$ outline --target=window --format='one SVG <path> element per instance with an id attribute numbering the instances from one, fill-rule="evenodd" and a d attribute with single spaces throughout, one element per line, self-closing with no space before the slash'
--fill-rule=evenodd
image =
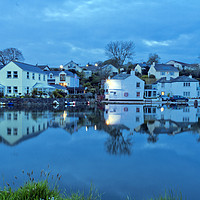
<path id="1" fill-rule="evenodd" d="M 13 78 L 18 78 L 18 71 L 14 71 L 13 74 Z"/>
<path id="2" fill-rule="evenodd" d="M 11 120 L 11 113 L 8 113 L 7 116 L 7 120 Z"/>
<path id="3" fill-rule="evenodd" d="M 38 125 L 38 131 L 40 131 L 40 125 Z"/>
<path id="4" fill-rule="evenodd" d="M 43 75 L 43 81 L 45 81 L 45 75 Z"/>
<path id="5" fill-rule="evenodd" d="M 140 82 L 136 82 L 136 87 L 139 88 L 140 88 Z"/>
<path id="6" fill-rule="evenodd" d="M 19 87 L 15 86 L 13 88 L 13 93 L 16 93 L 14 94 L 18 93 L 18 88 Z"/>
<path id="7" fill-rule="evenodd" d="M 137 92 L 136 95 L 138 97 L 140 97 L 140 92 Z"/>
<path id="8" fill-rule="evenodd" d="M 12 78 L 11 73 L 11 71 L 7 71 L 7 78 Z"/>
<path id="9" fill-rule="evenodd" d="M 29 87 L 27 87 L 27 94 L 29 94 Z"/>
<path id="10" fill-rule="evenodd" d="M 164 93 L 162 90 L 161 95 L 165 95 L 165 91 Z"/>
<path id="11" fill-rule="evenodd" d="M 165 83 L 161 83 L 161 87 L 164 88 L 165 88 Z"/>
<path id="12" fill-rule="evenodd" d="M 138 117 L 136 117 L 136 122 L 140 122 L 140 118 Z"/>
<path id="13" fill-rule="evenodd" d="M 190 82 L 184 82 L 183 85 L 185 87 L 190 87 Z"/>
<path id="14" fill-rule="evenodd" d="M 7 135 L 11 135 L 11 128 L 7 128 Z"/>
<path id="15" fill-rule="evenodd" d="M 27 136 L 29 133 L 29 127 L 27 127 Z"/>
<path id="16" fill-rule="evenodd" d="M 50 74 L 49 77 L 51 80 L 53 78 L 53 74 Z"/>
<path id="17" fill-rule="evenodd" d="M 17 120 L 18 118 L 18 117 L 17 113 L 14 113 L 14 120 Z"/>
<path id="18" fill-rule="evenodd" d="M 35 127 L 33 125 L 32 127 L 32 133 L 36 132 L 35 131 Z"/>
<path id="19" fill-rule="evenodd" d="M 165 72 L 160 72 L 161 75 L 165 75 Z"/>
<path id="20" fill-rule="evenodd" d="M 65 74 L 60 74 L 60 81 L 65 81 Z"/>
<path id="21" fill-rule="evenodd" d="M 39 73 L 38 79 L 41 80 L 41 75 Z"/>
<path id="22" fill-rule="evenodd" d="M 137 107 L 136 110 L 136 112 L 140 112 L 140 108 Z"/>
<path id="23" fill-rule="evenodd" d="M 7 86 L 7 93 L 10 94 L 11 94 L 11 86 Z"/>
<path id="24" fill-rule="evenodd" d="M 32 73 L 32 78 L 34 81 L 35 77 L 35 73 Z"/>
<path id="25" fill-rule="evenodd" d="M 190 92 L 183 92 L 183 96 L 190 97 Z"/>
<path id="26" fill-rule="evenodd" d="M 156 94 L 156 91 L 153 91 L 153 95 L 155 98 Z"/>
<path id="27" fill-rule="evenodd" d="M 29 72 L 27 72 L 27 79 L 31 78 L 29 76 Z"/>
<path id="28" fill-rule="evenodd" d="M 13 135 L 17 136 L 16 135 L 18 134 L 18 130 L 19 129 L 15 128 L 13 130 Z"/>

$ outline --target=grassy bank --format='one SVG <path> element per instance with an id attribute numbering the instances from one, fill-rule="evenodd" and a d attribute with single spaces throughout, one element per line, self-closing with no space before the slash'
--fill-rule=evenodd
<path id="1" fill-rule="evenodd" d="M 0 200 L 100 200 L 102 199 L 100 194 L 98 194 L 95 190 L 91 188 L 91 189 L 87 195 L 84 194 L 79 192 L 67 194 L 61 194 L 59 190 L 56 187 L 52 189 L 49 187 L 48 181 L 43 181 L 37 182 L 31 181 L 27 183 L 22 187 L 21 187 L 16 190 L 12 190 L 10 186 L 4 188 L 4 189 L 0 191 Z M 164 196 L 160 196 L 157 198 L 152 198 L 148 200 L 181 200 L 183 199 L 181 194 L 177 195 L 178 194 L 174 195 L 173 192 L 169 192 L 167 195 L 167 192 Z M 133 198 L 127 197 L 126 200 L 134 200 Z"/>

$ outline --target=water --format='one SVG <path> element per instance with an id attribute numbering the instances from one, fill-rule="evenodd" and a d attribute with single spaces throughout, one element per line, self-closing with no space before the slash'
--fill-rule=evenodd
<path id="1" fill-rule="evenodd" d="M 14 108 L 1 108 L 0 113 L 0 131 L 1 141 L 0 148 L 1 166 L 0 164 L 1 188 L 8 183 L 13 187 L 17 187 L 22 184 L 27 180 L 26 172 L 33 172 L 35 178 L 39 178 L 41 170 L 51 171 L 51 174 L 62 174 L 61 180 L 58 183 L 61 189 L 88 191 L 92 183 L 102 195 L 103 199 L 115 200 L 124 199 L 128 195 L 137 200 L 146 199 L 163 194 L 169 189 L 172 189 L 183 194 L 183 196 L 193 200 L 198 200 L 200 195 L 199 189 L 200 183 L 200 176 L 199 172 L 200 166 L 200 125 L 199 120 L 200 112 L 200 108 L 181 106 L 168 107 L 164 106 L 120 105 L 107 105 L 104 107 L 68 107 L 64 110 L 55 109 L 45 110 L 18 110 Z M 21 170 L 25 170 L 24 175 Z"/>

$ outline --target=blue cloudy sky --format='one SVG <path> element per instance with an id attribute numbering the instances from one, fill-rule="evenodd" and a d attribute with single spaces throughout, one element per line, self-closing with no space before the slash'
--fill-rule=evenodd
<path id="1" fill-rule="evenodd" d="M 98 0 L 4 0 L 0 0 L 0 6 L 1 10 L 0 19 L 0 49 L 11 47 L 15 47 L 21 50 L 25 58 L 25 62 L 33 64 L 48 64 L 54 67 L 68 62 L 72 60 L 84 66 L 88 62 L 93 63 L 100 60 L 103 61 L 107 59 L 105 55 L 105 45 L 111 41 L 122 40 L 124 41 L 131 40 L 135 43 L 135 56 L 132 62 L 139 62 L 147 60 L 149 53 L 157 53 L 161 58 L 161 62 L 165 62 L 172 59 L 189 63 L 200 62 L 197 57 L 200 55 L 200 0 Z"/>

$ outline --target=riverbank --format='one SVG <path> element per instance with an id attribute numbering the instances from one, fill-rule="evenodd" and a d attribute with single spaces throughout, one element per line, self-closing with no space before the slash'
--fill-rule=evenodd
<path id="1" fill-rule="evenodd" d="M 49 186 L 48 180 L 44 180 L 46 181 L 34 182 L 36 181 L 31 181 L 27 182 L 24 186 L 19 188 L 16 190 L 12 190 L 12 189 L 9 185 L 2 190 L 0 192 L 0 199 L 3 200 L 55 200 L 99 200 L 103 199 L 103 195 L 99 194 L 92 186 L 89 192 L 86 196 L 83 191 L 82 193 L 78 192 L 67 194 L 66 193 L 62 194 L 61 193 L 55 185 L 52 190 Z M 156 198 L 152 198 L 148 200 L 182 200 L 182 195 L 180 194 L 175 194 L 172 192 L 168 192 L 170 193 L 163 195 L 165 196 L 160 196 Z M 132 198 L 128 196 L 123 200 L 132 200 Z"/>
<path id="2" fill-rule="evenodd" d="M 0 98 L 0 105 L 3 106 L 7 106 L 24 107 L 48 107 L 53 105 L 56 106 L 63 106 L 61 107 L 68 105 L 85 105 L 94 103 L 95 101 L 94 99 L 86 98 Z"/>

